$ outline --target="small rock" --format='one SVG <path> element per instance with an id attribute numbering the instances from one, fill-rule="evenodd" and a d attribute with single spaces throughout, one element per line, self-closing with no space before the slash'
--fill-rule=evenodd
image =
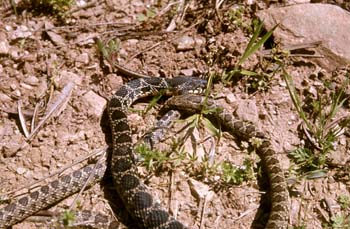
<path id="1" fill-rule="evenodd" d="M 187 36 L 182 36 L 184 37 L 181 37 L 174 42 L 177 51 L 183 51 L 190 50 L 194 49 L 195 44 L 195 40 L 191 37 Z"/>
<path id="2" fill-rule="evenodd" d="M 110 73 L 112 74 L 108 74 L 106 77 L 108 80 L 108 85 L 113 89 L 115 89 L 121 86 L 122 84 L 123 86 L 123 81 L 122 77 L 121 77 L 114 73 Z"/>
<path id="3" fill-rule="evenodd" d="M 83 46 L 91 44 L 95 44 L 94 38 L 97 37 L 99 37 L 99 34 L 97 33 L 93 33 L 85 34 L 87 33 L 82 33 L 80 34 L 79 34 L 75 41 L 75 43 L 79 45 L 79 46 Z"/>
<path id="4" fill-rule="evenodd" d="M 104 107 L 106 106 L 107 102 L 104 98 L 98 95 L 94 92 L 92 91 L 90 91 L 86 93 L 82 98 L 90 107 L 88 108 L 88 112 L 96 117 L 100 117 L 102 115 Z"/>
<path id="5" fill-rule="evenodd" d="M 57 85 L 61 88 L 65 88 L 64 87 L 67 83 L 72 82 L 76 85 L 81 85 L 82 81 L 82 77 L 72 72 L 66 71 L 67 70 L 62 70 L 60 73 L 60 74 L 57 81 L 56 80 Z"/>
<path id="6" fill-rule="evenodd" d="M 182 75 L 187 76 L 193 76 L 193 74 L 195 70 L 196 69 L 191 68 L 193 69 L 184 69 L 180 71 Z"/>
<path id="7" fill-rule="evenodd" d="M 225 99 L 228 104 L 232 104 L 236 102 L 237 100 L 237 99 L 233 93 L 229 93 L 231 94 L 227 94 L 225 98 Z"/>
<path id="8" fill-rule="evenodd" d="M 339 138 L 339 144 L 343 146 L 345 146 L 347 141 L 346 142 L 346 138 L 342 136 Z"/>
<path id="9" fill-rule="evenodd" d="M 85 65 L 89 63 L 89 57 L 87 53 L 83 53 L 81 54 L 75 58 L 75 61 L 81 63 L 85 64 Z"/>
<path id="10" fill-rule="evenodd" d="M 24 79 L 24 81 L 25 83 L 30 85 L 34 86 L 38 85 L 40 81 L 39 80 L 38 78 L 32 75 L 27 77 Z"/>
<path id="11" fill-rule="evenodd" d="M 26 169 L 22 167 L 18 167 L 16 170 L 16 172 L 20 175 L 24 174 L 26 171 Z"/>
<path id="12" fill-rule="evenodd" d="M 9 50 L 10 46 L 7 40 L 2 40 L 4 41 L 0 41 L 0 55 L 5 55 L 9 54 Z"/>
<path id="13" fill-rule="evenodd" d="M 256 101 L 250 100 L 242 100 L 238 105 L 236 111 L 236 115 L 243 120 L 252 122 L 256 124 L 258 123 L 259 119 L 258 114 L 258 110 L 256 105 Z"/>
<path id="14" fill-rule="evenodd" d="M 5 158 L 7 157 L 11 157 L 15 155 L 16 155 L 17 152 L 21 149 L 21 145 L 17 143 L 13 142 L 13 143 L 10 142 L 5 145 L 4 144 L 2 151 L 3 149 L 3 154 Z"/>
<path id="15" fill-rule="evenodd" d="M 10 38 L 11 40 L 15 40 L 21 38 L 27 38 L 32 35 L 32 33 L 29 29 L 29 28 L 24 25 L 20 25 L 17 29 L 10 34 Z"/>
<path id="16" fill-rule="evenodd" d="M 46 32 L 52 42 L 57 46 L 62 46 L 62 47 L 66 45 L 67 41 L 60 35 L 52 31 L 48 31 Z"/>
<path id="17" fill-rule="evenodd" d="M 210 191 L 210 187 L 209 186 L 205 184 L 195 180 L 191 178 L 189 180 L 189 184 L 190 188 L 194 195 L 197 199 L 198 201 L 206 199 L 206 201 L 210 201 L 214 195 L 214 192 L 212 191 Z"/>

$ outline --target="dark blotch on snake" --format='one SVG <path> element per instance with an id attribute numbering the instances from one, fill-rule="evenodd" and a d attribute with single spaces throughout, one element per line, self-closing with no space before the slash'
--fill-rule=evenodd
<path id="1" fill-rule="evenodd" d="M 28 203 L 28 198 L 26 197 L 23 197 L 17 201 L 23 206 L 26 206 Z"/>
<path id="2" fill-rule="evenodd" d="M 115 110 L 113 111 L 112 111 L 111 115 L 111 119 L 113 120 L 125 118 L 126 119 L 127 117 L 125 113 L 123 111 L 119 110 Z M 113 121 L 112 122 L 113 124 Z"/>
<path id="3" fill-rule="evenodd" d="M 37 200 L 37 199 L 39 196 L 39 192 L 37 191 L 33 191 L 35 192 L 30 193 L 30 197 L 35 200 Z"/>
<path id="4" fill-rule="evenodd" d="M 123 172 L 130 169 L 132 165 L 130 164 L 133 162 L 128 161 L 131 159 L 121 158 L 119 159 L 117 159 L 119 160 L 115 162 L 113 166 L 113 170 L 111 171 L 117 171 L 117 173 Z"/>
<path id="5" fill-rule="evenodd" d="M 65 176 L 61 177 L 61 181 L 65 183 L 70 183 L 71 179 L 72 178 L 68 175 L 63 175 Z"/>
<path id="6" fill-rule="evenodd" d="M 148 227 L 155 227 L 166 223 L 169 217 L 169 214 L 163 210 L 154 210 L 152 211 L 151 211 L 146 220 L 145 223 L 147 226 Z"/>
<path id="7" fill-rule="evenodd" d="M 133 198 L 133 202 L 132 206 L 135 206 L 135 209 L 139 209 L 139 210 L 143 209 L 147 209 L 151 207 L 153 202 L 153 198 L 152 197 L 149 193 L 143 192 L 136 192 Z"/>
<path id="8" fill-rule="evenodd" d="M 130 142 L 132 141 L 131 137 L 128 135 L 130 134 L 124 133 L 123 134 L 119 134 L 121 135 L 115 137 L 115 142 L 119 144 L 121 143 L 125 143 Z"/>
<path id="9" fill-rule="evenodd" d="M 74 171 L 73 173 L 73 177 L 78 178 L 80 178 L 82 175 L 83 174 L 79 171 Z"/>
<path id="10" fill-rule="evenodd" d="M 123 186 L 126 190 L 130 190 L 135 188 L 139 185 L 140 185 L 139 179 L 136 177 L 135 176 L 126 174 L 126 175 L 123 176 L 121 180 L 121 186 Z"/>
<path id="11" fill-rule="evenodd" d="M 16 208 L 16 204 L 14 203 L 8 205 L 4 208 L 6 211 L 13 212 Z"/>
<path id="12" fill-rule="evenodd" d="M 56 180 L 52 182 L 51 181 L 50 186 L 55 189 L 58 188 L 59 184 L 59 182 L 60 181 Z"/>
<path id="13" fill-rule="evenodd" d="M 44 186 L 40 188 L 42 189 L 40 189 L 44 194 L 48 194 L 50 189 L 47 185 Z"/>

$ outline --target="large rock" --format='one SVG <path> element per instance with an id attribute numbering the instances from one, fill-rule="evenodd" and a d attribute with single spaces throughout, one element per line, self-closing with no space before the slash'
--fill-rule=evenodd
<path id="1" fill-rule="evenodd" d="M 315 49 L 321 55 L 325 58 L 313 58 L 313 60 L 325 69 L 332 70 L 350 63 L 350 50 L 349 46 L 350 42 L 350 13 L 335 5 L 321 4 L 300 4 L 281 8 L 273 8 L 258 12 L 258 17 L 263 20 L 266 27 L 269 30 L 278 23 L 280 23 L 274 32 L 274 36 L 282 45 L 289 45 L 313 42 L 322 41 L 321 45 Z"/>

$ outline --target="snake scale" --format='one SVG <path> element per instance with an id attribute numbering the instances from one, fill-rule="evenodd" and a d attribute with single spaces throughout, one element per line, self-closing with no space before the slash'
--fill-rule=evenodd
<path id="1" fill-rule="evenodd" d="M 130 105 L 139 98 L 155 94 L 164 89 L 172 89 L 179 93 L 203 88 L 207 82 L 196 78 L 186 77 L 176 77 L 172 79 L 152 78 L 134 80 L 124 85 L 114 94 L 109 103 L 107 109 L 113 139 L 112 148 L 111 171 L 115 186 L 119 194 L 130 214 L 143 228 L 184 228 L 183 224 L 174 219 L 154 201 L 150 192 L 138 177 L 134 154 L 130 128 L 127 119 L 127 111 Z M 90 165 L 62 177 L 20 198 L 15 200 L 0 210 L 0 228 L 6 227 L 19 222 L 38 211 L 44 209 L 77 192 L 83 187 L 94 166 Z M 288 191 L 282 170 L 268 139 L 251 124 L 233 119 L 232 115 L 222 111 L 219 115 L 223 124 L 227 126 L 230 132 L 244 139 L 248 139 L 256 136 L 264 141 L 258 149 L 259 154 L 265 164 L 271 185 L 272 207 L 269 219 L 266 228 L 287 228 L 288 218 Z M 178 102 L 168 103 L 176 109 L 198 110 L 202 102 L 201 97 L 190 97 L 177 100 L 188 99 L 185 103 Z M 96 164 L 96 169 L 89 184 L 91 185 L 100 181 L 106 169 L 105 163 Z M 103 222 L 103 218 L 95 220 Z M 208 106 L 217 106 L 212 103 Z"/>

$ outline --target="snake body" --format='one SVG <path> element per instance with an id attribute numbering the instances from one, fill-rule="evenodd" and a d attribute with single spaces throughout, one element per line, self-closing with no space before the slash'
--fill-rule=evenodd
<path id="1" fill-rule="evenodd" d="M 41 210 L 45 209 L 70 196 L 80 191 L 89 178 L 90 175 L 92 175 L 89 182 L 89 185 L 95 184 L 101 180 L 106 170 L 106 164 L 101 162 L 95 165 L 88 165 L 78 170 L 74 171 L 55 180 L 46 185 L 41 186 L 38 190 L 32 190 L 27 194 L 15 200 L 0 210 L 0 228 L 5 228 L 22 221 L 28 217 L 36 213 Z M 99 224 L 100 219 L 96 219 L 94 223 Z"/>
<path id="2" fill-rule="evenodd" d="M 184 228 L 183 224 L 170 217 L 167 211 L 163 210 L 160 205 L 155 202 L 151 194 L 137 176 L 137 167 L 136 167 L 131 136 L 132 133 L 127 121 L 127 111 L 130 105 L 136 100 L 147 95 L 154 94 L 163 89 L 172 90 L 180 93 L 203 88 L 206 86 L 206 81 L 197 78 L 177 77 L 172 79 L 152 78 L 134 80 L 120 88 L 111 99 L 108 106 L 108 114 L 111 128 L 113 143 L 113 151 L 111 159 L 111 171 L 115 186 L 120 196 L 129 212 L 139 223 L 141 227 L 148 228 Z"/>
<path id="3" fill-rule="evenodd" d="M 283 170 L 279 161 L 276 157 L 276 153 L 272 148 L 270 140 L 265 134 L 258 130 L 254 124 L 246 121 L 235 119 L 233 115 L 211 100 L 207 100 L 201 96 L 191 95 L 182 95 L 175 98 L 170 98 L 165 105 L 168 109 L 175 109 L 194 113 L 199 112 L 204 108 L 211 110 L 214 109 L 218 112 L 214 115 L 219 119 L 221 124 L 232 134 L 243 140 L 248 141 L 252 138 L 256 138 L 260 140 L 260 145 L 255 146 L 258 154 L 261 159 L 267 174 L 269 178 L 271 202 L 271 208 L 269 218 L 265 228 L 288 228 L 289 206 L 289 193 Z"/>
<path id="4" fill-rule="evenodd" d="M 127 111 L 131 104 L 139 98 L 155 94 L 164 89 L 169 89 L 180 93 L 203 88 L 207 83 L 203 80 L 187 77 L 177 77 L 172 79 L 152 78 L 134 80 L 122 86 L 114 95 L 108 104 L 107 111 L 112 134 L 112 142 L 111 171 L 115 187 L 131 216 L 144 228 L 184 228 L 184 225 L 173 218 L 154 201 L 152 195 L 138 177 L 130 129 L 127 119 Z M 271 186 L 271 197 L 272 206 L 269 219 L 266 228 L 287 228 L 288 218 L 288 192 L 283 172 L 267 137 L 250 123 L 234 119 L 232 115 L 223 109 L 217 114 L 223 124 L 228 128 L 230 132 L 245 140 L 255 137 L 261 139 L 262 143 L 257 150 L 266 168 Z M 94 166 L 90 165 L 62 177 L 12 202 L 0 210 L 0 228 L 9 226 L 21 221 L 38 211 L 45 208 L 79 191 L 84 185 Z M 168 106 L 182 110 L 197 112 L 202 106 L 203 102 L 201 97 L 184 95 L 188 97 L 175 97 L 169 101 Z M 89 183 L 91 185 L 98 182 L 102 177 L 106 169 L 105 163 L 96 164 L 97 169 Z M 209 100 L 206 105 L 213 108 L 218 106 Z"/>

